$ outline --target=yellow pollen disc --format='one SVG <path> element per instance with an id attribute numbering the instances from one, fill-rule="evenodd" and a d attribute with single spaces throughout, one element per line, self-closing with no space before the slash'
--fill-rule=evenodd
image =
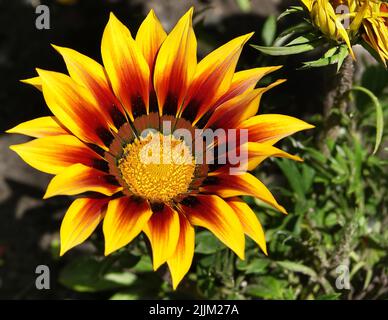
<path id="1" fill-rule="evenodd" d="M 118 162 L 118 167 L 124 180 L 132 193 L 150 200 L 154 202 L 167 202 L 179 195 L 187 192 L 194 175 L 195 167 L 195 163 L 189 148 L 183 141 L 176 139 L 172 136 L 165 136 L 160 133 L 150 133 L 144 138 L 137 139 L 132 143 L 127 145 L 124 149 L 123 155 Z"/>

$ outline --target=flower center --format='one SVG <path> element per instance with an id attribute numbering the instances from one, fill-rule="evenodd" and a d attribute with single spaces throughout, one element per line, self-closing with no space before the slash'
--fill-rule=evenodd
<path id="1" fill-rule="evenodd" d="M 173 200 L 176 196 L 186 193 L 194 176 L 195 166 L 195 161 L 187 145 L 182 141 L 177 139 L 172 136 L 165 136 L 159 133 L 149 133 L 147 136 L 136 139 L 131 143 L 124 147 L 122 156 L 118 161 L 117 165 L 123 179 L 129 187 L 130 191 L 136 195 L 146 198 L 153 202 L 167 202 Z"/>

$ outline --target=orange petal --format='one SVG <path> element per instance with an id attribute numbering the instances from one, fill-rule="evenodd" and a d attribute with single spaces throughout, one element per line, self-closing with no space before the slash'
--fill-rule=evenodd
<path id="1" fill-rule="evenodd" d="M 43 89 L 43 94 L 47 104 L 50 109 L 59 121 L 65 126 L 75 135 L 85 142 L 94 143 L 107 150 L 103 140 L 107 130 L 107 124 L 103 117 L 96 108 L 88 90 L 74 82 L 71 78 L 63 74 L 55 72 L 37 69 L 42 81 Z"/>
<path id="2" fill-rule="evenodd" d="M 90 191 L 101 193 L 105 195 L 110 196 L 123 189 L 122 187 L 112 184 L 112 177 L 101 171 L 86 166 L 81 164 L 75 164 L 66 168 L 52 179 L 47 188 L 46 194 L 44 195 L 44 199 L 58 195 L 75 195 Z"/>
<path id="3" fill-rule="evenodd" d="M 148 65 L 140 49 L 131 35 L 130 31 L 111 12 L 109 20 L 105 28 L 102 40 L 101 49 L 103 62 L 111 83 L 114 92 L 123 105 L 128 114 L 131 119 L 148 111 L 149 103 L 149 83 L 150 73 Z"/>
<path id="4" fill-rule="evenodd" d="M 60 257 L 72 248 L 84 242 L 93 232 L 104 217 L 106 206 L 108 202 L 108 198 L 101 199 L 85 198 L 79 198 L 72 203 L 65 215 L 61 225 L 60 234 Z"/>
<path id="5" fill-rule="evenodd" d="M 255 241 L 266 255 L 268 254 L 267 251 L 265 236 L 264 231 L 258 218 L 252 209 L 245 202 L 238 198 L 232 198 L 227 200 L 227 202 L 231 207 L 235 213 L 238 217 L 242 225 L 245 234 L 246 234 Z"/>
<path id="6" fill-rule="evenodd" d="M 155 271 L 172 256 L 176 250 L 179 236 L 179 225 L 180 227 L 178 213 L 165 204 L 162 210 L 154 212 L 152 216 L 144 227 L 143 231 L 145 232 L 150 241 L 153 255 L 153 267 Z"/>
<path id="7" fill-rule="evenodd" d="M 265 186 L 263 183 L 250 173 L 243 173 L 239 175 L 230 175 L 228 171 L 219 170 L 208 174 L 210 178 L 208 184 L 203 185 L 200 189 L 201 192 L 212 194 L 216 194 L 223 198 L 227 198 L 245 195 L 256 197 L 277 209 L 281 212 L 285 214 L 287 213 L 283 207 L 279 205 L 269 190 Z"/>
<path id="8" fill-rule="evenodd" d="M 88 57 L 72 49 L 52 45 L 62 56 L 66 64 L 70 76 L 74 81 L 88 89 L 97 102 L 96 104 L 98 111 L 103 114 L 105 119 L 109 123 L 111 128 L 115 129 L 115 121 L 119 116 L 123 117 L 124 113 L 123 109 L 111 90 L 109 84 L 104 68 L 99 63 Z M 119 123 L 120 126 L 123 123 Z"/>
<path id="9" fill-rule="evenodd" d="M 167 261 L 167 263 L 171 273 L 172 280 L 174 291 L 178 285 L 185 275 L 189 270 L 191 266 L 194 253 L 195 241 L 195 233 L 194 229 L 186 218 L 183 214 L 179 214 L 179 221 L 180 225 L 179 232 L 179 238 L 176 247 L 175 251 L 171 257 Z"/>
<path id="10" fill-rule="evenodd" d="M 253 117 L 243 122 L 239 125 L 238 129 L 248 129 L 249 141 L 258 142 L 267 142 L 273 144 L 281 139 L 299 131 L 313 128 L 315 127 L 303 121 L 296 118 L 284 115 L 274 114 L 265 114 Z"/>
<path id="11" fill-rule="evenodd" d="M 143 200 L 127 197 L 122 197 L 110 201 L 108 207 L 106 215 L 103 224 L 103 231 L 105 239 L 105 255 L 108 255 L 131 242 L 142 230 L 144 226 L 152 215 L 152 212 L 147 202 Z"/>
<path id="12" fill-rule="evenodd" d="M 22 134 L 33 137 L 37 138 L 49 136 L 65 135 L 69 133 L 58 121 L 55 117 L 47 116 L 38 118 L 28 121 L 22 123 L 6 131 L 8 133 L 15 133 Z"/>
<path id="13" fill-rule="evenodd" d="M 217 101 L 213 107 L 213 109 L 219 106 L 223 103 L 249 90 L 253 90 L 258 82 L 265 76 L 275 71 L 279 70 L 283 66 L 275 66 L 273 67 L 267 67 L 257 68 L 240 71 L 235 73 L 233 77 L 232 82 L 227 92 L 219 99 Z"/>
<path id="14" fill-rule="evenodd" d="M 213 195 L 196 195 L 186 205 L 181 203 L 181 209 L 187 217 L 191 224 L 200 226 L 210 230 L 213 233 L 227 246 L 231 249 L 242 259 L 244 259 L 245 241 L 243 230 L 240 221 L 229 205 L 220 197 Z"/>
<path id="15" fill-rule="evenodd" d="M 27 163 L 34 168 L 47 173 L 54 174 L 58 174 L 66 168 L 77 163 L 81 163 L 87 166 L 92 166 L 103 160 L 103 158 L 93 151 L 77 138 L 71 135 L 63 135 L 59 136 L 51 136 L 37 139 L 21 144 L 9 147 L 14 151 Z"/>
<path id="16" fill-rule="evenodd" d="M 161 46 L 167 35 L 162 26 L 159 20 L 152 9 L 151 9 L 149 13 L 145 19 L 140 26 L 137 33 L 136 38 L 136 42 L 138 46 L 142 52 L 149 66 L 152 75 L 153 73 L 156 57 Z"/>
<path id="17" fill-rule="evenodd" d="M 285 82 L 287 80 L 281 79 L 275 82 L 264 88 L 259 88 L 254 90 L 248 91 L 229 100 L 217 107 L 212 115 L 208 121 L 206 126 L 210 126 L 218 128 L 223 128 L 227 129 L 236 127 L 242 122 L 247 119 L 256 115 L 258 111 L 260 102 L 263 94 L 274 87 L 280 84 Z"/>
<path id="18" fill-rule="evenodd" d="M 235 38 L 209 54 L 202 60 L 198 64 L 194 78 L 187 95 L 182 111 L 183 117 L 193 119 L 195 124 L 223 94 L 227 92 L 231 84 L 235 69 L 244 44 L 245 44 L 254 33 L 252 33 Z"/>
<path id="19" fill-rule="evenodd" d="M 179 109 L 183 102 L 187 89 L 191 82 L 194 75 L 197 62 L 197 44 L 194 32 L 192 26 L 192 20 L 193 8 L 191 8 L 178 22 L 162 44 L 156 59 L 154 74 L 154 86 L 157 96 L 159 110 L 160 114 L 168 114 L 175 115 Z"/>

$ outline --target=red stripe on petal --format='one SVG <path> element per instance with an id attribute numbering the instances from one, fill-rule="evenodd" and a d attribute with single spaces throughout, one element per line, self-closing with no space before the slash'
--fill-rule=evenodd
<path id="1" fill-rule="evenodd" d="M 58 174 L 66 168 L 74 164 L 79 163 L 89 166 L 93 166 L 100 161 L 103 161 L 103 158 L 93 151 L 77 138 L 70 135 L 59 135 L 61 136 L 46 137 L 33 140 L 23 144 L 15 145 L 9 147 L 13 150 L 26 162 L 33 167 L 41 171 L 52 174 Z"/>
<path id="2" fill-rule="evenodd" d="M 144 231 L 149 239 L 151 244 L 153 256 L 153 267 L 155 271 L 157 269 L 173 255 L 176 249 L 179 236 L 179 220 L 178 213 L 167 205 L 164 205 L 162 209 L 154 212 L 152 216 L 144 227 Z"/>
<path id="3" fill-rule="evenodd" d="M 194 32 L 192 26 L 192 19 L 193 9 L 191 8 L 179 21 L 164 41 L 160 48 L 159 52 L 156 59 L 154 74 L 154 86 L 157 96 L 159 111 L 160 114 L 166 114 L 175 115 L 182 104 L 188 88 L 194 75 L 197 62 L 197 44 Z"/>
<path id="4" fill-rule="evenodd" d="M 122 104 L 132 120 L 136 117 L 147 112 L 149 107 L 149 88 L 150 74 L 149 67 L 140 49 L 131 35 L 130 31 L 111 13 L 109 20 L 104 31 L 101 47 L 102 59 L 111 84 L 114 92 Z"/>
<path id="5" fill-rule="evenodd" d="M 149 204 L 144 200 L 136 199 L 132 197 L 122 197 L 110 201 L 108 207 L 106 215 L 103 224 L 103 229 L 105 240 L 105 255 L 108 255 L 126 245 L 130 242 L 140 233 L 152 214 Z"/>
<path id="6" fill-rule="evenodd" d="M 224 169 L 209 173 L 209 178 L 200 189 L 201 192 L 212 194 L 216 194 L 224 198 L 227 198 L 245 195 L 256 197 L 267 203 L 282 212 L 286 214 L 286 210 L 281 206 L 277 202 L 269 190 L 265 186 L 263 183 L 250 173 L 244 173 L 237 175 L 230 175 L 228 171 Z"/>
<path id="7" fill-rule="evenodd" d="M 108 144 L 106 139 L 109 134 L 108 128 L 108 124 L 101 113 L 97 110 L 94 99 L 90 96 L 90 92 L 76 83 L 69 77 L 60 73 L 37 69 L 39 75 L 42 80 L 43 94 L 47 104 L 50 109 L 59 121 L 75 135 L 84 141 L 95 144 L 107 150 L 106 144 Z"/>
<path id="8" fill-rule="evenodd" d="M 65 215 L 61 225 L 60 234 L 60 254 L 61 256 L 72 248 L 84 242 L 94 231 L 104 216 L 106 207 L 109 200 L 108 198 L 104 198 L 100 199 L 96 198 L 81 198 L 75 200 L 71 205 Z"/>
<path id="9" fill-rule="evenodd" d="M 174 254 L 167 260 L 168 266 L 170 270 L 172 279 L 173 287 L 175 290 L 178 285 L 185 275 L 189 270 L 193 260 L 195 243 L 195 233 L 194 229 L 190 223 L 187 219 L 183 214 L 179 214 L 179 220 L 180 226 L 179 233 L 179 237 Z"/>
<path id="10" fill-rule="evenodd" d="M 197 225 L 208 229 L 213 233 L 226 245 L 230 248 L 242 259 L 244 259 L 245 241 L 243 230 L 239 219 L 227 203 L 220 197 L 213 195 L 197 195 L 189 199 L 191 200 L 180 205 L 181 210 L 186 216 L 192 225 Z"/>
<path id="11" fill-rule="evenodd" d="M 66 168 L 52 179 L 48 186 L 44 199 L 58 195 L 75 195 L 87 192 L 97 192 L 105 195 L 110 196 L 122 190 L 122 187 L 114 184 L 115 182 L 113 177 L 103 172 L 93 168 L 91 168 L 81 164 L 75 164 Z"/>

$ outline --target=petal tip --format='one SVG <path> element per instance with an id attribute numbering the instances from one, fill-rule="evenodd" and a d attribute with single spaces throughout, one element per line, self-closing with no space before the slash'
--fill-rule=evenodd
<path id="1" fill-rule="evenodd" d="M 59 256 L 61 257 L 71 248 L 67 248 L 61 245 L 60 250 Z"/>
<path id="2" fill-rule="evenodd" d="M 104 252 L 104 256 L 107 256 L 114 252 L 115 250 L 111 248 L 105 247 Z"/>
<path id="3" fill-rule="evenodd" d="M 18 153 L 18 145 L 12 145 L 8 147 L 10 148 L 9 149 L 17 153 Z M 12 133 L 14 132 L 10 131 L 14 129 L 10 129 L 4 132 L 8 133 Z"/>
<path id="4" fill-rule="evenodd" d="M 279 205 L 278 207 L 279 211 L 285 215 L 288 215 L 288 213 L 284 207 Z"/>

